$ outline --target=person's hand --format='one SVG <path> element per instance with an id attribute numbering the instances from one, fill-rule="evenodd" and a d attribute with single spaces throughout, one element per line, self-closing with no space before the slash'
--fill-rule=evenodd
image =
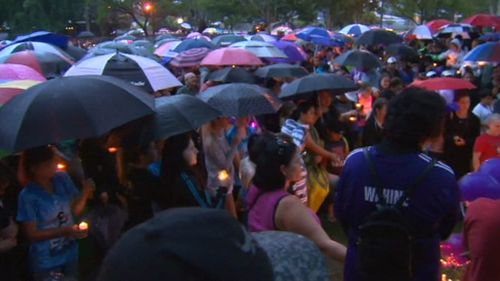
<path id="1" fill-rule="evenodd" d="M 88 229 L 83 230 L 78 227 L 80 226 L 76 225 L 73 225 L 68 227 L 70 229 L 66 230 L 69 232 L 69 237 L 71 237 L 77 239 L 83 239 L 87 237 L 88 235 Z"/>
<path id="2" fill-rule="evenodd" d="M 464 139 L 460 137 L 456 136 L 454 138 L 455 145 L 458 146 L 464 146 L 466 144 Z"/>

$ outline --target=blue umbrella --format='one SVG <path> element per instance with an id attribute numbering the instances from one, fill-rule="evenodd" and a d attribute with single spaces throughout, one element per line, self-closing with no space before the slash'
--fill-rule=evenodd
<path id="1" fill-rule="evenodd" d="M 301 39 L 307 41 L 311 42 L 315 37 L 317 41 L 319 37 L 330 39 L 329 33 L 326 29 L 317 27 L 307 27 L 297 33 L 296 36 Z M 314 34 L 314 37 L 310 37 L 313 36 Z"/>
<path id="2" fill-rule="evenodd" d="M 307 58 L 307 54 L 299 47 L 293 43 L 285 41 L 275 41 L 277 42 L 272 42 L 272 44 L 284 52 L 287 57 L 288 58 L 283 58 L 271 59 L 271 61 L 276 62 L 293 63 L 302 62 L 306 60 Z"/>
<path id="3" fill-rule="evenodd" d="M 479 37 L 480 40 L 489 41 L 499 41 L 500 39 L 500 32 L 494 32 L 490 33 L 487 33 Z"/>
<path id="4" fill-rule="evenodd" d="M 464 61 L 475 61 L 496 62 L 500 62 L 500 42 L 489 42 L 480 45 L 471 50 L 464 58 Z"/>
<path id="5" fill-rule="evenodd" d="M 318 45 L 330 47 L 343 47 L 345 44 L 346 43 L 342 41 L 337 39 L 337 38 L 324 37 L 317 35 L 311 35 L 310 38 L 311 38 L 311 42 Z"/>
<path id="6" fill-rule="evenodd" d="M 11 44 L 22 42 L 32 41 L 33 42 L 41 42 L 50 44 L 56 46 L 60 48 L 65 48 L 68 44 L 69 38 L 68 36 L 60 35 L 46 31 L 38 31 L 30 34 L 18 36 Z"/>
<path id="7" fill-rule="evenodd" d="M 179 53 L 190 49 L 197 48 L 202 48 L 215 49 L 215 47 L 212 43 L 207 41 L 203 39 L 189 39 L 182 41 L 173 51 Z"/>

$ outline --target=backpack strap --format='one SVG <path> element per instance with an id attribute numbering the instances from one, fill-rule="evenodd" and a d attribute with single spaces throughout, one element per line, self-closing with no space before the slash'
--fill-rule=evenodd
<path id="1" fill-rule="evenodd" d="M 400 198 L 396 204 L 396 208 L 401 208 L 407 198 L 411 198 L 414 193 L 416 189 L 422 182 L 424 180 L 434 167 L 438 160 L 434 158 L 432 158 L 431 162 L 427 165 L 423 171 L 417 178 L 408 188 L 404 190 L 404 193 Z"/>
<path id="2" fill-rule="evenodd" d="M 363 149 L 363 153 L 372 177 L 372 178 L 375 182 L 376 186 L 375 185 L 377 195 L 378 197 L 378 203 L 385 207 L 386 204 L 386 200 L 383 194 L 383 186 L 382 181 L 377 172 L 376 169 L 374 162 L 373 163 L 372 158 L 369 153 L 369 147 L 366 147 Z"/>

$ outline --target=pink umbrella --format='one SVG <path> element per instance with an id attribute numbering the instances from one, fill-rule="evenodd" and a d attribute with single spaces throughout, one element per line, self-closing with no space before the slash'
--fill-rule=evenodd
<path id="1" fill-rule="evenodd" d="M 175 41 L 173 41 L 167 42 L 163 44 L 154 51 L 154 55 L 155 54 L 161 57 L 165 57 L 172 50 L 183 41 L 177 40 Z"/>
<path id="2" fill-rule="evenodd" d="M 234 48 L 221 48 L 211 52 L 201 61 L 201 65 L 210 66 L 208 65 L 217 66 L 222 66 L 243 65 L 247 66 L 254 65 L 263 65 L 263 62 L 251 52 L 242 49 Z"/>
<path id="3" fill-rule="evenodd" d="M 210 42 L 211 40 L 210 38 L 198 32 L 193 32 L 189 34 L 186 37 L 186 39 L 204 39 Z"/>
<path id="4" fill-rule="evenodd" d="M 202 60 L 210 51 L 208 48 L 193 48 L 180 53 L 180 54 L 173 59 L 170 63 L 173 66 L 181 68 L 184 67 L 190 67 L 199 65 Z"/>
<path id="5" fill-rule="evenodd" d="M 35 70 L 27 66 L 18 64 L 0 64 L 0 80 L 30 80 L 40 81 L 42 82 L 47 80 L 41 74 Z"/>

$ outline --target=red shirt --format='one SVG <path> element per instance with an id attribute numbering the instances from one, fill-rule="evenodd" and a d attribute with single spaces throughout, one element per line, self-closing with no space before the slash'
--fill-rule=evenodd
<path id="1" fill-rule="evenodd" d="M 500 136 L 492 136 L 488 134 L 483 134 L 477 138 L 474 147 L 474 152 L 482 153 L 481 154 L 479 159 L 481 164 L 482 163 L 487 160 L 492 158 L 499 157 L 500 157 Z"/>
<path id="2" fill-rule="evenodd" d="M 500 280 L 500 205 L 500 200 L 494 200 L 485 198 L 481 198 L 474 201 L 470 204 L 468 209 L 464 227 L 464 240 L 465 246 L 470 252 L 471 262 L 468 266 L 463 281 L 496 281 Z"/>

